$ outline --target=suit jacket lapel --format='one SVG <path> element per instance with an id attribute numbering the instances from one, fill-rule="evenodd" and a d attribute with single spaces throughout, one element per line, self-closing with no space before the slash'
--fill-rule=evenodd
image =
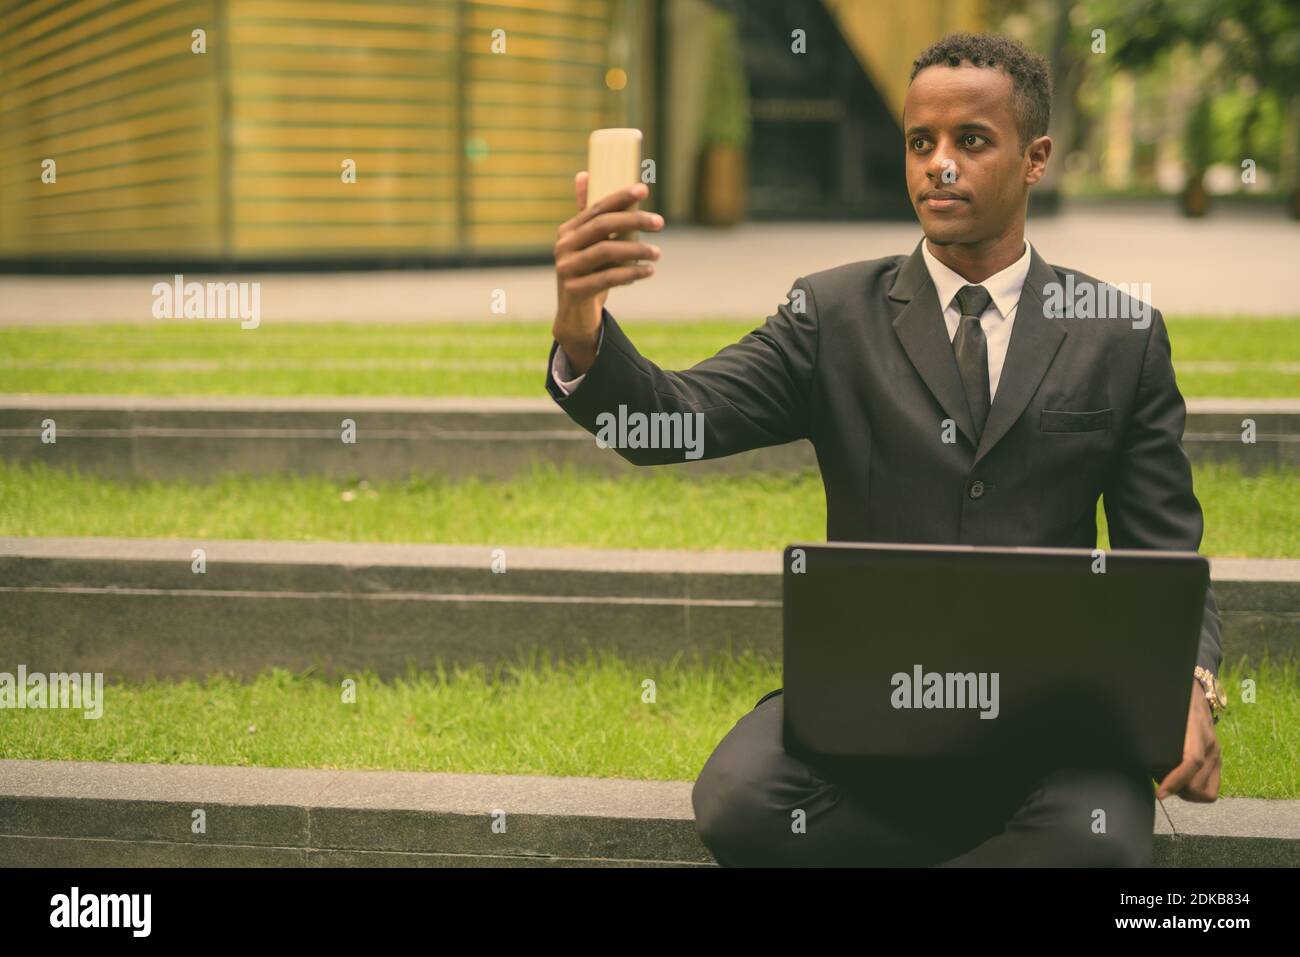
<path id="1" fill-rule="evenodd" d="M 936 291 L 918 244 L 914 252 L 901 266 L 888 294 L 890 298 L 907 304 L 893 322 L 896 335 L 914 367 L 940 405 L 972 445 L 976 444 L 973 422 Z"/>
<path id="2" fill-rule="evenodd" d="M 1044 314 L 1045 284 L 1059 281 L 1055 272 L 1032 246 L 1030 265 L 1016 311 L 1012 333 L 998 386 L 973 463 L 978 463 L 1010 429 L 1019 418 L 1037 389 L 1066 335 L 1066 329 L 1059 320 Z"/>

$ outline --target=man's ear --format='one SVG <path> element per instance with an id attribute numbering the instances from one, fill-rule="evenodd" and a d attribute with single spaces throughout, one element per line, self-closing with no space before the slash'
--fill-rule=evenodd
<path id="1" fill-rule="evenodd" d="M 1026 184 L 1032 186 L 1041 180 L 1045 173 L 1047 164 L 1052 151 L 1053 142 L 1049 136 L 1044 135 L 1033 140 L 1026 149 L 1027 167 L 1025 177 Z"/>

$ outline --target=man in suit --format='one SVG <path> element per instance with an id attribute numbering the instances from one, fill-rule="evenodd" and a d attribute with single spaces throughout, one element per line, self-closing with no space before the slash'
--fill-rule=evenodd
<path id="1" fill-rule="evenodd" d="M 1053 147 L 1047 132 L 1051 89 L 1043 59 L 1003 36 L 954 34 L 931 46 L 915 61 L 904 110 L 907 187 L 925 236 L 911 254 L 850 263 L 798 278 L 788 298 L 760 328 L 684 372 L 665 371 L 641 355 L 603 304 L 610 288 L 652 275 L 657 246 L 607 238 L 618 231 L 662 229 L 662 216 L 628 208 L 649 193 L 643 184 L 618 192 L 562 225 L 555 246 L 558 299 L 546 389 L 575 421 L 595 433 L 622 411 L 698 416 L 705 459 L 806 438 L 815 449 L 826 492 L 828 540 L 1096 548 L 1096 501 L 1104 502 L 1112 547 L 1195 551 L 1204 525 L 1181 441 L 1185 416 L 1161 313 L 1084 274 L 1047 264 L 1023 237 L 1029 189 L 1041 179 Z M 1154 811 L 1151 775 L 1137 767 L 1031 767 L 961 759 L 924 763 L 829 759 L 791 752 L 783 745 L 780 689 L 739 720 L 706 763 L 692 791 L 698 832 L 722 864 L 1146 865 L 1152 852 Z M 1207 598 L 1196 673 L 1190 676 L 1184 761 L 1161 781 L 1155 795 L 1212 802 L 1219 789 L 1216 680 L 1222 651 L 1213 593 Z M 683 461 L 683 448 L 643 441 L 617 450 L 637 465 Z M 576 180 L 579 210 L 585 206 L 586 175 Z M 791 828 L 791 814 L 803 809 L 807 830 Z"/>

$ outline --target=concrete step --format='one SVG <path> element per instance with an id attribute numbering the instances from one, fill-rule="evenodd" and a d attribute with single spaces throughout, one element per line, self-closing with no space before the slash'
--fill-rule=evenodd
<path id="1" fill-rule="evenodd" d="M 334 478 L 401 479 L 413 472 L 451 476 L 510 477 L 538 462 L 565 464 L 606 474 L 631 474 L 638 470 L 573 423 L 550 398 L 419 399 L 346 397 L 306 398 L 175 397 L 0 394 L 0 455 L 9 462 L 42 463 L 120 479 L 183 479 L 203 482 L 228 472 L 262 476 L 280 472 L 324 475 Z M 1252 472 L 1267 468 L 1300 468 L 1300 400 L 1224 400 L 1190 400 L 1184 445 L 1194 461 L 1225 461 Z M 755 471 L 817 470 L 812 444 L 802 441 L 718 459 L 684 462 L 669 466 L 689 476 Z M 58 441 L 51 445 L 40 440 L 46 419 L 56 423 Z M 355 422 L 356 443 L 342 442 L 343 420 Z M 1242 442 L 1244 419 L 1255 421 L 1255 443 Z"/>
<path id="2" fill-rule="evenodd" d="M 16 867 L 181 866 L 697 866 L 714 863 L 695 833 L 689 782 L 398 772 L 285 769 L 0 760 L 0 864 Z M 1156 811 L 1156 867 L 1300 866 L 1300 801 L 1225 798 L 1204 806 L 1172 798 L 1164 802 L 1179 836 L 1173 836 L 1163 814 Z M 203 831 L 195 834 L 196 811 L 202 811 Z"/>
<path id="3" fill-rule="evenodd" d="M 409 664 L 500 662 L 537 647 L 573 655 L 597 647 L 641 660 L 665 660 L 681 652 L 752 649 L 779 659 L 781 651 L 781 553 L 524 548 L 504 548 L 505 574 L 492 573 L 493 547 L 253 541 L 36 537 L 0 539 L 0 660 L 26 663 L 31 670 L 102 672 L 110 679 L 194 677 L 223 672 L 249 677 L 270 666 L 336 675 L 371 667 L 384 677 L 400 676 Z M 1225 661 L 1300 653 L 1300 560 L 1214 559 L 1211 572 L 1224 623 Z M 193 549 L 206 550 L 206 572 L 192 571 Z"/>
<path id="4" fill-rule="evenodd" d="M 345 771 L 2 760 L 0 764 L 0 860 L 12 866 L 480 866 L 708 864 L 713 860 L 695 834 L 689 782 L 366 771 Z M 204 811 L 206 833 L 194 834 L 195 810 Z"/>

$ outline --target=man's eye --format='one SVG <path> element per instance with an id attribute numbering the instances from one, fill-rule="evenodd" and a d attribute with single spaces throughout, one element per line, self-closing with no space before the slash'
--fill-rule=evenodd
<path id="1" fill-rule="evenodd" d="M 919 151 L 924 148 L 925 141 L 924 138 L 918 138 L 913 138 L 912 144 L 912 148 Z"/>
<path id="2" fill-rule="evenodd" d="M 969 146 L 978 145 L 975 143 L 966 141 L 983 141 L 984 137 L 974 133 L 965 135 L 962 140 Z"/>

